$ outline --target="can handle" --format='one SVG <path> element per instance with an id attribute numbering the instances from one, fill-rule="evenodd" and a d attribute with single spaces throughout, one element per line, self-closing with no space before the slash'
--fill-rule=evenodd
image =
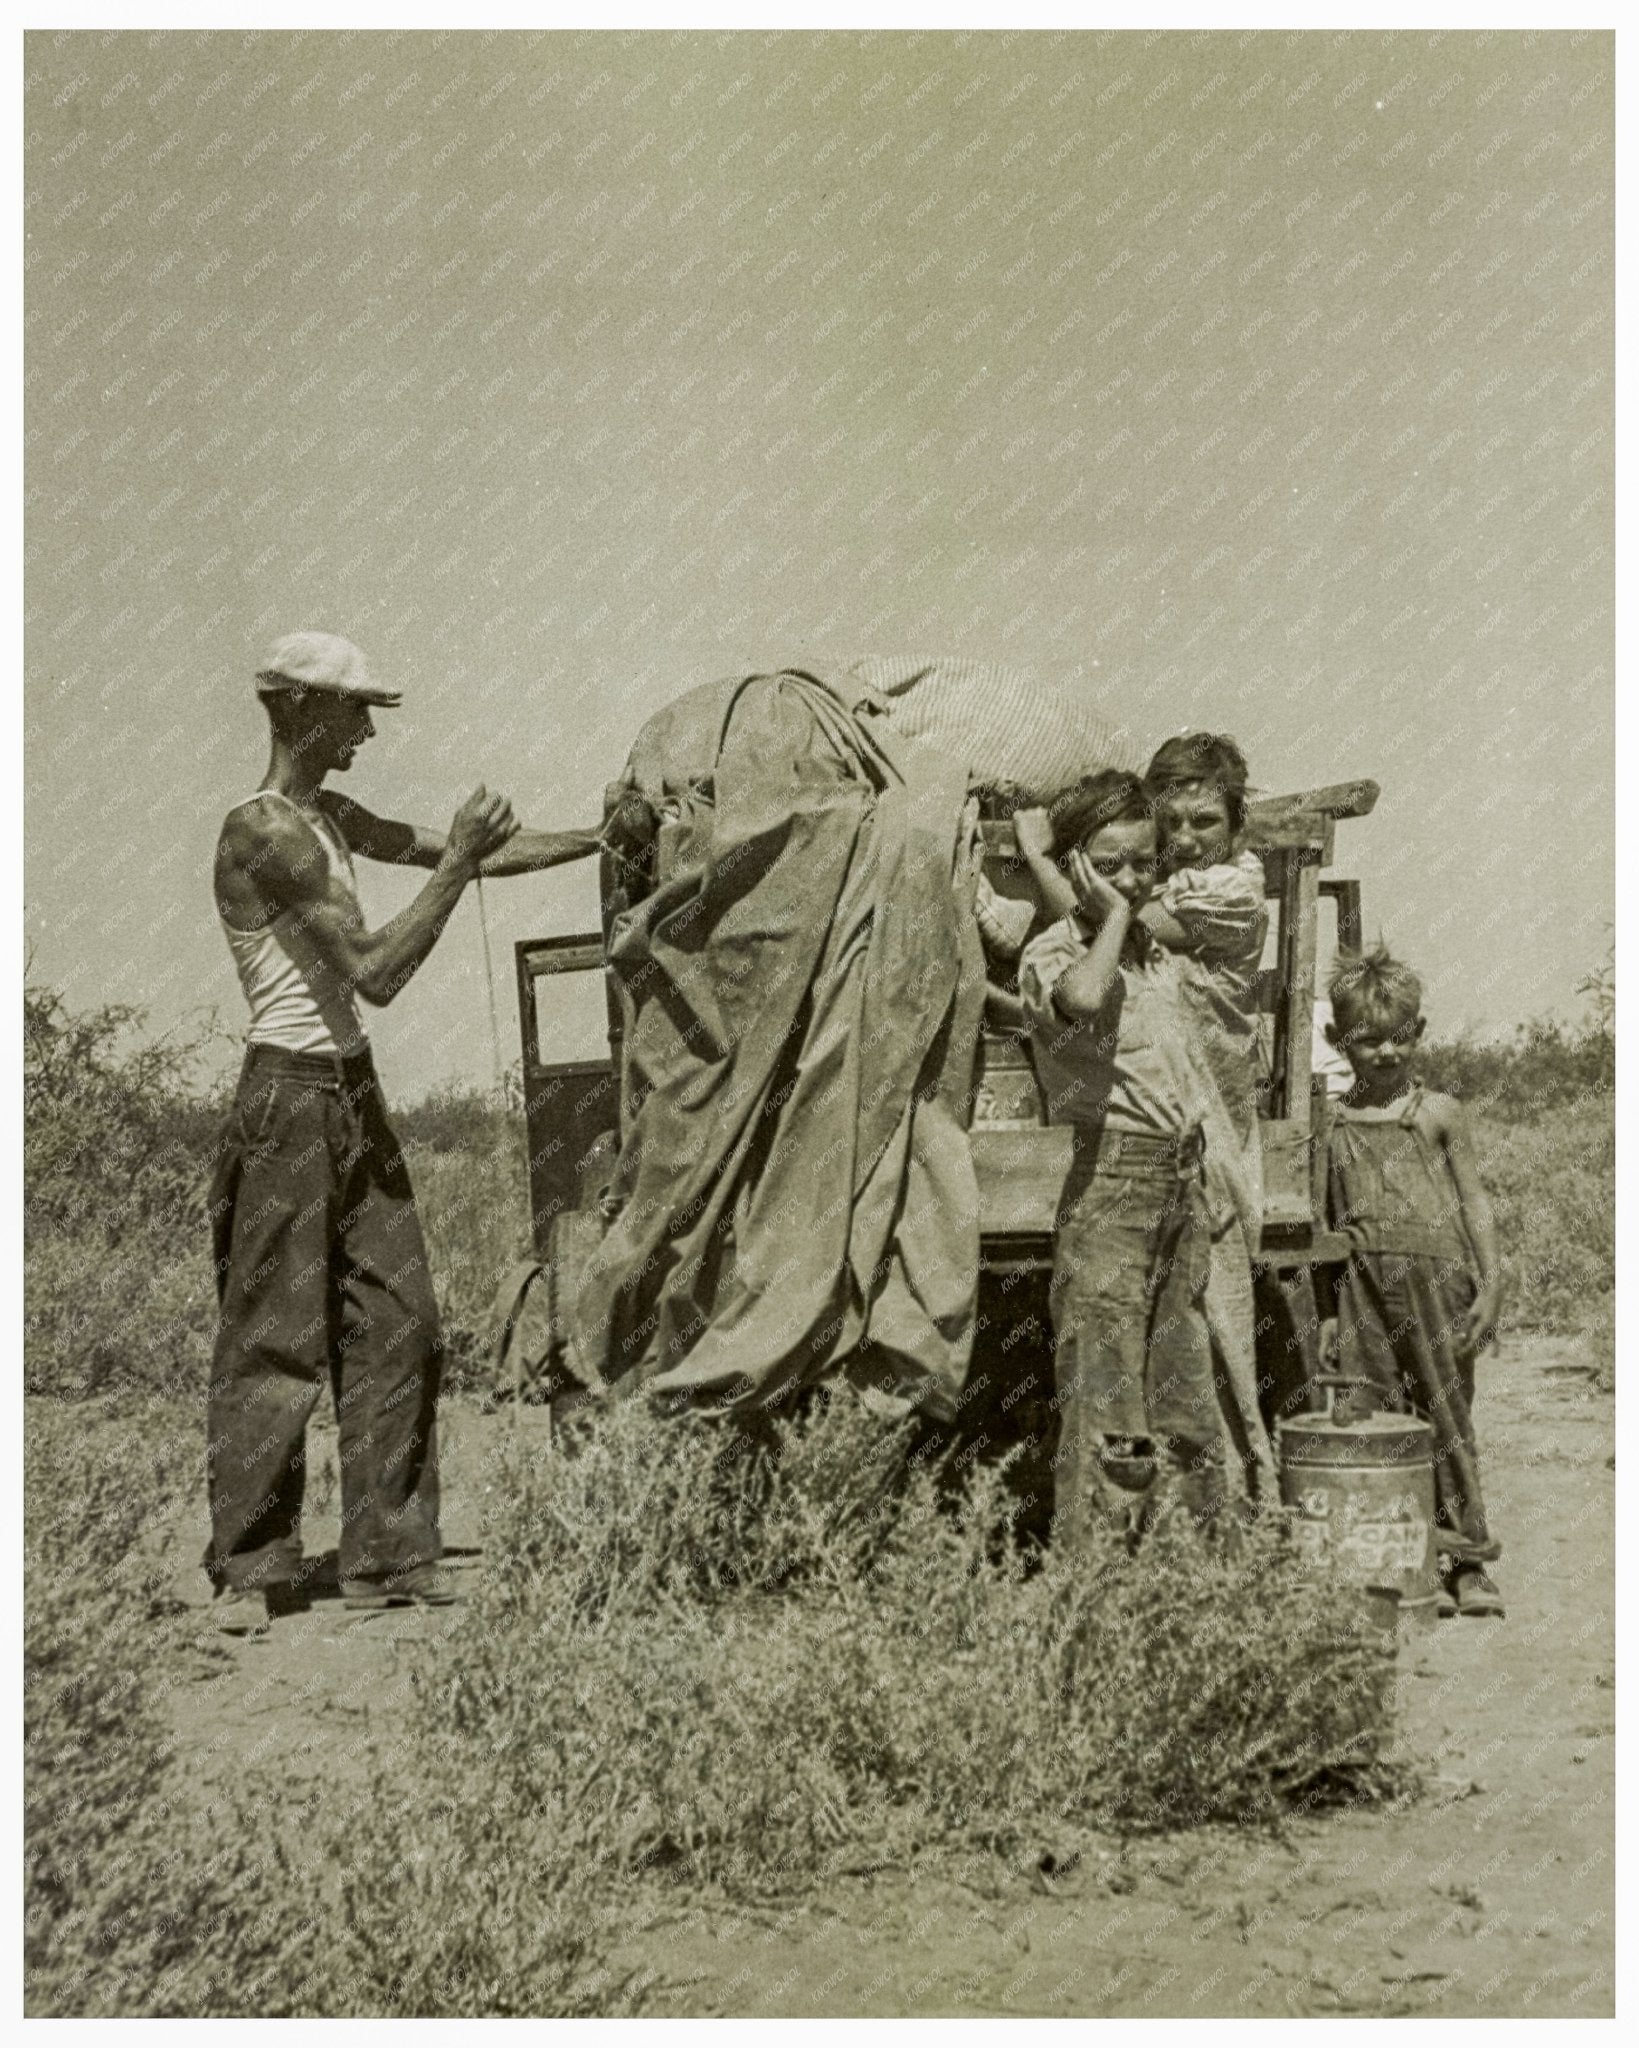
<path id="1" fill-rule="evenodd" d="M 1370 1414 L 1371 1382 L 1361 1376 L 1338 1373 L 1322 1373 L 1314 1376 L 1311 1383 L 1328 1391 L 1324 1413 L 1327 1420 L 1346 1423 L 1363 1417 L 1346 1413 L 1340 1417 L 1338 1412 L 1340 1395 L 1354 1394 L 1367 1396 L 1367 1403 L 1362 1414 Z"/>

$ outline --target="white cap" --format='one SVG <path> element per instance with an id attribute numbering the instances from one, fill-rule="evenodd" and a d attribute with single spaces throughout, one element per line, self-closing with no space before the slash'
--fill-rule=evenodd
<path id="1" fill-rule="evenodd" d="M 256 673 L 259 696 L 290 688 L 312 689 L 379 706 L 399 706 L 402 693 L 377 686 L 370 677 L 364 655 L 353 643 L 339 636 L 319 631 L 305 631 L 286 635 L 275 643 L 263 667 Z"/>

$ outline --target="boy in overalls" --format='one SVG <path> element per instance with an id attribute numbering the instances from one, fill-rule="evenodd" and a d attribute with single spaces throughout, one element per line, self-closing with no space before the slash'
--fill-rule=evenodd
<path id="1" fill-rule="evenodd" d="M 1334 1105 L 1329 1162 L 1330 1219 L 1352 1244 L 1338 1303 L 1338 1370 L 1367 1383 L 1386 1406 L 1418 1415 L 1434 1427 L 1437 1541 L 1441 1554 L 1442 1614 L 1503 1615 L 1502 1598 L 1483 1567 L 1501 1550 L 1486 1526 L 1472 1418 L 1475 1358 L 1494 1336 L 1503 1291 L 1492 1208 L 1478 1172 L 1466 1119 L 1456 1099 L 1424 1089 L 1413 1074 L 1413 1055 L 1424 1030 L 1419 979 L 1381 947 L 1340 961 L 1329 983 L 1333 1020 L 1327 1034 L 1353 1068 L 1354 1086 Z"/>

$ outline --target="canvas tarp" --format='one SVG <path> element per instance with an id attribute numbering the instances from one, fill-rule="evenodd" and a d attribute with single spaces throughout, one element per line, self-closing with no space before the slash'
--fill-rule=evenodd
<path id="1" fill-rule="evenodd" d="M 607 952 L 622 1011 L 626 1132 L 608 1202 L 617 1211 L 581 1282 L 574 1320 L 575 1353 L 607 1381 L 629 1378 L 686 1406 L 725 1413 L 760 1407 L 837 1370 L 884 1403 L 949 1416 L 966 1374 L 978 1273 L 977 1198 L 964 1117 L 984 988 L 982 958 L 971 908 L 964 775 L 955 763 L 861 714 L 854 686 L 810 672 L 738 677 L 688 694 L 649 724 L 634 747 L 625 779 L 659 814 L 658 884 L 612 922 Z"/>

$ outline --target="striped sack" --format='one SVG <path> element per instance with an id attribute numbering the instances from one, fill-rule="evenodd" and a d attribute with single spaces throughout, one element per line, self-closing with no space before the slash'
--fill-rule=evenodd
<path id="1" fill-rule="evenodd" d="M 1082 777 L 1113 766 L 1141 774 L 1146 760 L 1133 735 L 1096 705 L 1080 682 L 1039 679 L 1027 671 L 970 659 L 869 656 L 852 662 L 847 672 L 885 699 L 885 714 L 900 733 L 923 739 L 963 763 L 973 786 L 995 789 L 1023 803 L 1044 803 Z"/>

